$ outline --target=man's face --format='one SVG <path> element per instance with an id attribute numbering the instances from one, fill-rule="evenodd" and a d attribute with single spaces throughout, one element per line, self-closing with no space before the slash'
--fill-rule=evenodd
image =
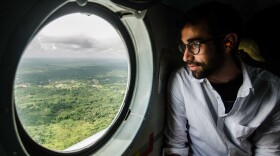
<path id="1" fill-rule="evenodd" d="M 216 43 L 212 40 L 211 41 L 200 44 L 199 49 L 199 53 L 195 55 L 191 54 L 188 50 L 188 48 L 187 47 L 184 53 L 183 60 L 186 64 L 188 68 L 192 71 L 193 76 L 198 79 L 205 78 L 212 75 L 213 74 L 220 68 L 223 62 L 225 55 L 225 54 L 222 48 Z M 187 44 L 193 41 L 197 41 L 197 40 L 202 42 L 211 38 L 213 38 L 216 36 L 210 36 L 207 32 L 207 27 L 205 23 L 204 23 L 199 24 L 194 26 L 192 25 L 187 25 L 182 29 L 181 34 L 181 41 L 185 44 Z"/>

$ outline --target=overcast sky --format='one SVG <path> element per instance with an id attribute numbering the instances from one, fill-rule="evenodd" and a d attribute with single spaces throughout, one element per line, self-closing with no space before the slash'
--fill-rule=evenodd
<path id="1" fill-rule="evenodd" d="M 122 40 L 119 34 L 113 26 L 109 23 L 103 19 L 97 16 L 93 15 L 90 16 L 78 13 L 67 15 L 57 19 L 44 27 L 32 41 L 27 48 L 24 53 L 23 57 L 57 57 L 90 58 L 127 58 L 126 49 Z"/>

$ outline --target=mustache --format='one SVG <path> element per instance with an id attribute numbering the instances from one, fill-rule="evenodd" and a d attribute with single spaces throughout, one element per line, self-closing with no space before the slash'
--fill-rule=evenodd
<path id="1" fill-rule="evenodd" d="M 186 65 L 193 64 L 191 65 L 201 66 L 203 64 L 195 61 L 188 60 L 189 61 L 185 62 Z"/>

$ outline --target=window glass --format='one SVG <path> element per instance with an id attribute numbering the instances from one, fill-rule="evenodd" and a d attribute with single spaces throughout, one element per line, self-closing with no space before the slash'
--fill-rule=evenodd
<path id="1" fill-rule="evenodd" d="M 126 93 L 128 81 L 128 73 L 129 66 L 127 50 L 122 38 L 116 29 L 106 20 L 97 16 L 76 13 L 63 16 L 46 25 L 33 39 L 24 52 L 19 63 L 14 84 L 14 90 L 16 110 L 20 120 L 25 130 L 30 137 L 39 144 L 51 150 L 66 150 L 80 143 L 87 138 L 91 138 L 91 143 L 97 140 L 116 119 L 122 107 L 123 101 Z"/>

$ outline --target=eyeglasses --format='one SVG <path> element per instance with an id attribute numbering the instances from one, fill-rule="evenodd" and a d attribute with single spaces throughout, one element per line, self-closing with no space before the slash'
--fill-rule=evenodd
<path id="1" fill-rule="evenodd" d="M 179 43 L 178 47 L 180 51 L 180 52 L 184 54 L 187 47 L 189 53 L 193 55 L 197 55 L 200 51 L 200 47 L 202 43 L 203 44 L 216 39 L 219 38 L 223 37 L 225 35 L 221 35 L 221 36 L 216 37 L 205 40 L 195 40 L 190 42 L 186 44 L 182 43 L 184 42 Z"/>

